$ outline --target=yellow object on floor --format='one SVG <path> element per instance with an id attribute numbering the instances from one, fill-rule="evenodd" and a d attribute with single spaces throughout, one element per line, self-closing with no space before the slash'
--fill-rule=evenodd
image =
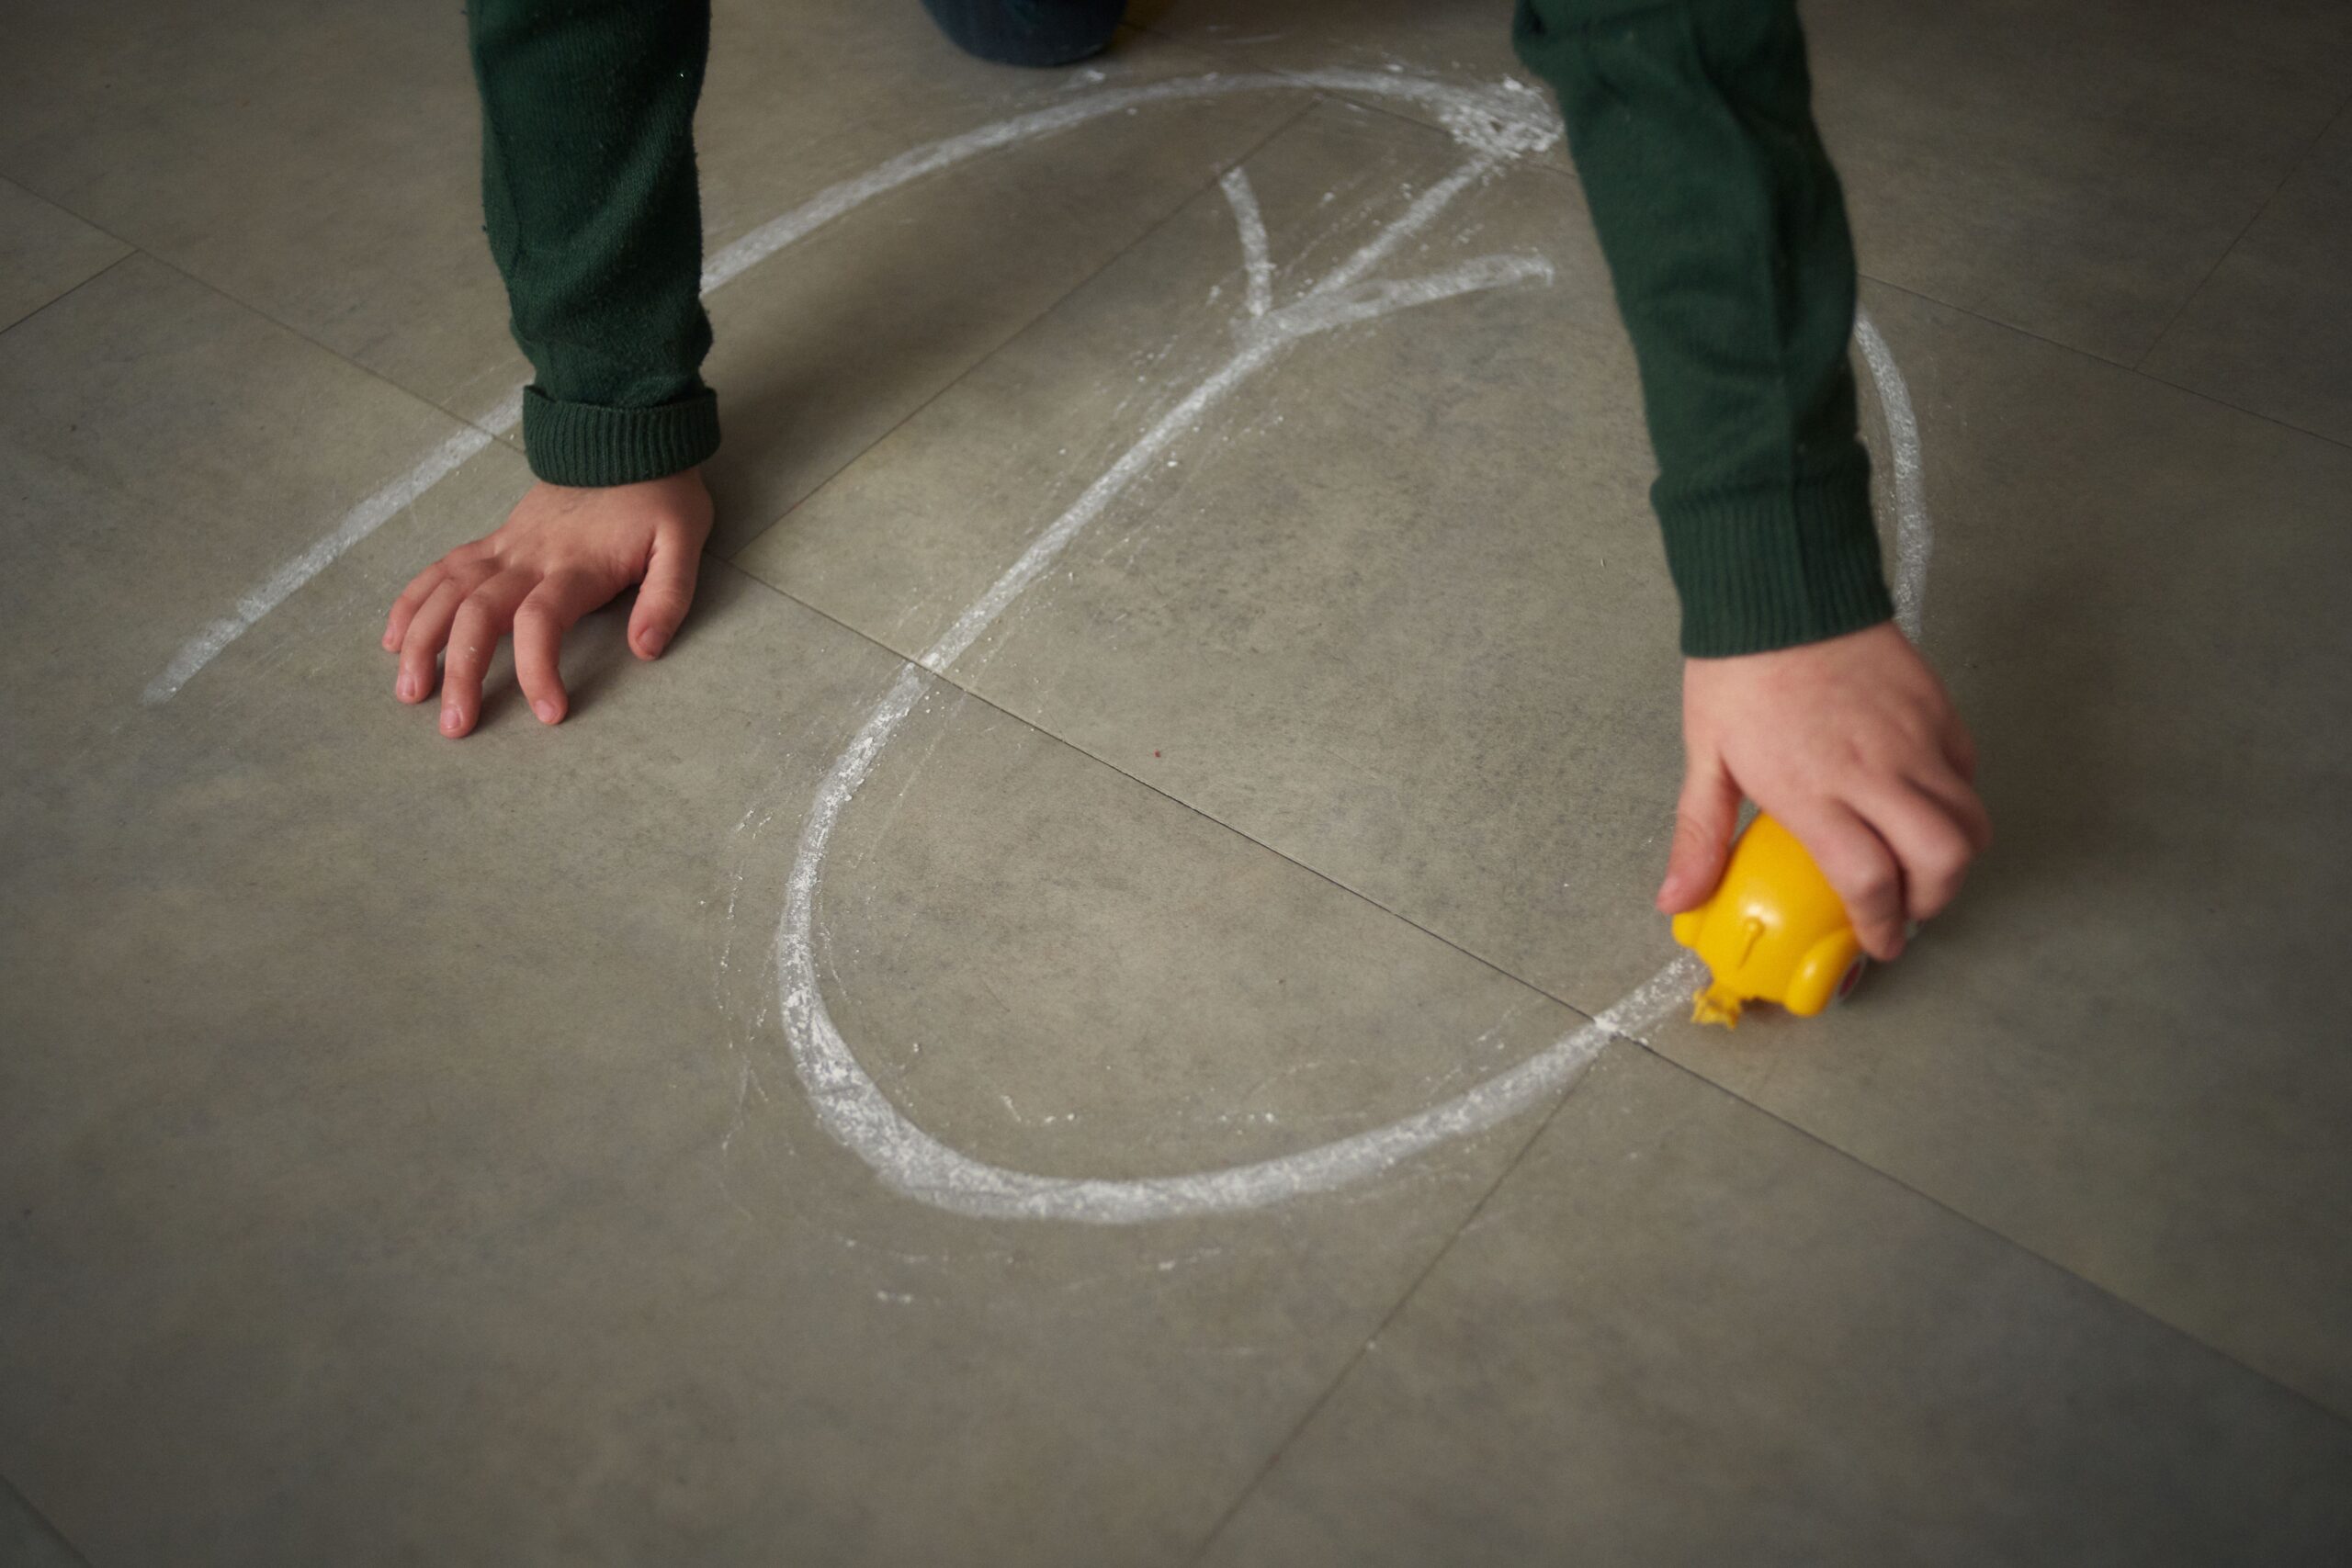
<path id="1" fill-rule="evenodd" d="M 1693 1021 L 1736 1027 L 1747 1003 L 1774 1002 L 1796 1016 L 1812 1017 L 1853 989 L 1866 962 L 1838 896 L 1798 840 L 1770 817 L 1758 815 L 1736 842 L 1722 880 L 1707 903 L 1673 918 L 1673 935 L 1708 964 L 1712 980 L 1695 998 Z"/>

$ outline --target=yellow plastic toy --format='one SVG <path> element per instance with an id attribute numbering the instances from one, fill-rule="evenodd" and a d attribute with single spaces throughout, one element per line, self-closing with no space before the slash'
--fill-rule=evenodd
<path id="1" fill-rule="evenodd" d="M 1693 1021 L 1736 1027 L 1746 1004 L 1755 1001 L 1775 1002 L 1795 1016 L 1813 1017 L 1852 990 L 1867 963 L 1840 899 L 1798 840 L 1770 817 L 1758 815 L 1736 842 L 1720 885 L 1705 904 L 1673 918 L 1673 937 L 1708 964 L 1712 982 L 1696 995 Z"/>

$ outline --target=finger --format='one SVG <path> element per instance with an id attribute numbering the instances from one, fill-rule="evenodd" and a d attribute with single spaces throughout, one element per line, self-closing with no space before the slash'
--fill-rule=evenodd
<path id="1" fill-rule="evenodd" d="M 1742 793 L 1717 759 L 1711 756 L 1690 760 L 1677 808 L 1676 823 L 1667 874 L 1657 897 L 1657 907 L 1665 913 L 1677 914 L 1696 907 L 1713 892 L 1720 880 L 1735 833 Z"/>
<path id="2" fill-rule="evenodd" d="M 456 739 L 470 732 L 480 717 L 482 682 L 498 644 L 506 634 L 517 608 L 537 583 L 537 572 L 516 566 L 489 579 L 466 597 L 456 611 L 444 665 L 440 725 L 443 733 Z"/>
<path id="3" fill-rule="evenodd" d="M 608 586 L 578 573 L 560 573 L 546 580 L 526 598 L 514 615 L 513 627 L 517 680 L 536 716 L 545 724 L 557 724 L 568 714 L 568 694 L 560 675 L 560 650 L 562 638 L 576 622 L 612 596 Z"/>
<path id="4" fill-rule="evenodd" d="M 673 525 L 658 529 L 647 570 L 630 617 L 628 640 L 641 659 L 657 658 L 669 644 L 689 610 L 695 588 L 701 557 L 699 536 L 695 530 Z"/>
<path id="5" fill-rule="evenodd" d="M 1942 737 L 1942 750 L 1962 780 L 1973 785 L 1977 772 L 1978 753 L 1972 735 L 1957 716 L 1953 715 L 1949 720 Z"/>
<path id="6" fill-rule="evenodd" d="M 1882 840 L 1893 851 L 1901 867 L 1905 913 L 1912 921 L 1924 921 L 1945 908 L 1959 892 L 1974 852 L 1967 834 L 1941 800 L 1921 789 L 1897 784 L 1860 804 L 1862 814 Z"/>
<path id="7" fill-rule="evenodd" d="M 405 628 L 394 693 L 401 702 L 417 704 L 432 694 L 437 680 L 437 658 L 459 604 L 464 599 L 464 590 L 456 580 L 445 576 L 418 609 Z"/>
<path id="8" fill-rule="evenodd" d="M 1970 783 L 1960 774 L 1932 768 L 1904 775 L 1903 784 L 1930 797 L 1944 810 L 1967 839 L 1973 853 L 1981 854 L 1991 847 L 1995 832 L 1989 812 Z"/>
<path id="9" fill-rule="evenodd" d="M 414 578 L 396 599 L 390 612 L 381 644 L 389 650 L 397 651 L 402 647 L 409 627 L 418 611 L 447 575 L 446 565 L 437 561 Z"/>
<path id="10" fill-rule="evenodd" d="M 1905 944 L 1904 920 L 1905 902 L 1901 863 L 1868 820 L 1833 801 L 1798 815 L 1784 815 L 1781 819 L 1807 849 L 1844 904 L 1849 920 L 1865 951 L 1883 963 L 1898 957 Z"/>

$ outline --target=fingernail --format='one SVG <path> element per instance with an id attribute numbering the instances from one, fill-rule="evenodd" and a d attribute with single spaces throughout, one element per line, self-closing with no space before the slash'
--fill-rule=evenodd
<path id="1" fill-rule="evenodd" d="M 396 695 L 399 700 L 408 702 L 415 700 L 417 694 L 415 678 L 411 674 L 403 672 L 396 681 Z"/>
<path id="2" fill-rule="evenodd" d="M 660 630 L 650 628 L 640 637 L 639 647 L 646 657 L 657 657 L 666 645 L 666 635 Z"/>
<path id="3" fill-rule="evenodd" d="M 543 724 L 552 725 L 558 721 L 559 714 L 556 705 L 551 701 L 542 700 L 533 704 L 533 710 Z"/>
<path id="4" fill-rule="evenodd" d="M 461 716 L 458 709 L 454 706 L 446 706 L 441 710 L 440 728 L 447 734 L 455 735 L 460 728 Z"/>

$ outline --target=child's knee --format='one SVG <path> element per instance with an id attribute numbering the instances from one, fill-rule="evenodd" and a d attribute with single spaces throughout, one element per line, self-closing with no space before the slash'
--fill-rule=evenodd
<path id="1" fill-rule="evenodd" d="M 1109 44 L 1124 12 L 1125 0 L 922 0 L 924 6 L 949 39 L 968 53 L 995 62 L 1028 66 L 1052 66 L 1070 63 L 1100 52 Z"/>

